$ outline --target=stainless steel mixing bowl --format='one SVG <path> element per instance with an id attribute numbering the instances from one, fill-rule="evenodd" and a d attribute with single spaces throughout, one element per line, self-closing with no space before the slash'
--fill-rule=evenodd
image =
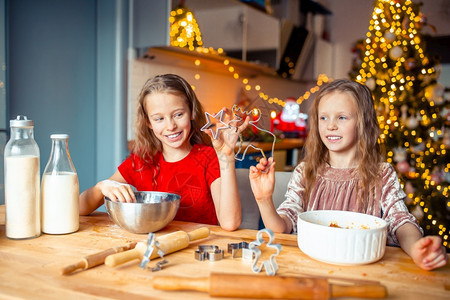
<path id="1" fill-rule="evenodd" d="M 135 192 L 136 198 L 136 203 L 129 203 L 115 202 L 106 197 L 105 198 L 105 204 L 106 210 L 113 222 L 125 230 L 135 233 L 144 233 L 155 232 L 163 228 L 173 220 L 178 210 L 180 202 L 180 196 L 176 194 L 162 192 L 146 191 L 139 192 Z"/>

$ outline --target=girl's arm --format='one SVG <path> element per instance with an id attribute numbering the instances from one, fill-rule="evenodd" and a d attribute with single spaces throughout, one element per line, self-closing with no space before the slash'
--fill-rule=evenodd
<path id="1" fill-rule="evenodd" d="M 211 191 L 217 216 L 221 227 L 226 230 L 231 231 L 236 230 L 240 225 L 242 220 L 241 205 L 236 176 L 234 156 L 233 154 L 232 160 L 227 160 L 223 157 L 219 157 L 220 170 L 221 174 L 220 178 L 216 179 L 211 185 Z"/>
<path id="2" fill-rule="evenodd" d="M 79 215 L 88 215 L 101 206 L 104 202 L 104 198 L 105 196 L 114 201 L 127 202 L 131 202 L 135 201 L 135 196 L 131 186 L 127 184 L 125 180 L 122 176 L 118 170 L 108 180 L 100 181 L 94 186 L 86 190 L 80 194 L 79 201 Z"/>
<path id="3" fill-rule="evenodd" d="M 273 196 L 275 181 L 275 162 L 273 162 L 273 158 L 269 158 L 269 160 L 262 158 L 256 167 L 251 165 L 249 176 L 253 193 L 258 205 L 263 222 L 265 226 L 275 232 L 286 233 L 290 233 L 292 230 L 292 225 L 289 219 L 283 215 L 279 215 L 277 212 L 273 202 Z"/>
<path id="4" fill-rule="evenodd" d="M 240 134 L 249 125 L 249 118 L 247 115 L 244 121 L 239 124 L 232 124 L 231 115 L 228 109 L 224 108 L 224 115 L 223 122 L 233 127 L 220 130 L 217 140 L 213 138 L 211 132 L 207 131 L 207 134 L 212 138 L 212 142 L 218 158 L 221 176 L 211 184 L 211 191 L 217 216 L 221 227 L 226 230 L 231 231 L 235 230 L 240 226 L 242 218 L 241 205 L 235 169 L 235 157 L 234 149 Z"/>
<path id="5" fill-rule="evenodd" d="M 401 247 L 413 260 L 416 265 L 425 270 L 430 270 L 445 266 L 447 262 L 447 255 L 444 246 L 442 246 L 442 241 L 440 237 L 436 236 L 431 236 L 423 237 L 420 231 L 415 226 L 410 223 L 405 223 L 396 230 L 396 235 Z"/>
<path id="6" fill-rule="evenodd" d="M 431 270 L 445 265 L 447 261 L 447 257 L 444 246 L 443 248 L 440 237 L 434 236 L 422 237 L 422 233 L 420 228 L 415 222 L 415 217 L 410 214 L 404 202 L 405 194 L 401 188 L 399 179 L 392 165 L 385 163 L 382 172 L 382 191 L 381 202 L 384 218 L 389 224 L 389 237 L 395 242 L 395 238 L 401 247 L 413 260 L 416 265 L 425 270 Z"/>

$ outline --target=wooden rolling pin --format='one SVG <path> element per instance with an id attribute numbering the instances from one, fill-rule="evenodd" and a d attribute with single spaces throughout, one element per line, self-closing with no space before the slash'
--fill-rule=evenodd
<path id="1" fill-rule="evenodd" d="M 179 290 L 191 290 L 203 292 L 209 292 L 209 295 L 215 297 L 223 297 L 271 299 L 325 299 L 343 297 L 374 298 L 385 298 L 387 294 L 386 288 L 381 285 L 355 285 L 349 286 L 329 284 L 327 279 L 317 278 L 284 277 L 276 276 L 228 274 L 212 273 L 210 277 L 194 278 L 171 276 L 161 276 L 153 278 L 153 286 L 155 289 L 176 291 Z"/>
<path id="2" fill-rule="evenodd" d="M 85 270 L 96 266 L 104 263 L 106 257 L 113 254 L 125 251 L 132 249 L 136 246 L 137 242 L 132 242 L 122 246 L 117 246 L 103 251 L 98 253 L 87 256 L 82 259 L 76 263 L 68 266 L 62 269 L 61 272 L 62 275 L 66 275 L 71 273 L 79 269 Z"/>
<path id="3" fill-rule="evenodd" d="M 155 238 L 159 243 L 159 248 L 163 251 L 165 255 L 188 247 L 190 241 L 198 240 L 209 236 L 210 232 L 209 228 L 205 227 L 202 227 L 190 232 L 178 231 Z M 141 259 L 147 249 L 147 242 L 138 242 L 134 249 L 110 255 L 105 258 L 105 265 L 112 267 L 122 264 L 135 259 Z M 158 257 L 157 249 L 153 249 L 150 259 Z"/>

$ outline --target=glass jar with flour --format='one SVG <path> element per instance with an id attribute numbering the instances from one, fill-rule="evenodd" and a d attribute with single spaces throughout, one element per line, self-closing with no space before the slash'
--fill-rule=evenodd
<path id="1" fill-rule="evenodd" d="M 40 155 L 39 148 L 34 138 L 34 122 L 26 117 L 20 115 L 15 119 L 10 121 L 10 128 L 11 136 L 5 147 L 4 153 L 5 163 L 5 195 L 6 217 L 6 236 L 11 239 L 25 239 L 38 237 L 41 233 L 40 206 Z"/>
<path id="2" fill-rule="evenodd" d="M 52 141 L 52 146 L 50 156 L 42 177 L 41 191 L 42 193 L 42 232 L 49 234 L 62 234 L 71 233 L 77 231 L 79 227 L 79 183 L 76 171 L 69 154 L 68 143 L 68 134 L 52 134 L 50 137 Z"/>

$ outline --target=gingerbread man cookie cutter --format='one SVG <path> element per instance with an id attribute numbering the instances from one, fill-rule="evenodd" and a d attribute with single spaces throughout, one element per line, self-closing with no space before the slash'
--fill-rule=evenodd
<path id="1" fill-rule="evenodd" d="M 268 276 L 274 276 L 278 270 L 278 265 L 276 261 L 276 256 L 281 252 L 282 248 L 280 244 L 274 244 L 273 242 L 275 237 L 273 231 L 267 228 L 261 230 L 257 232 L 256 240 L 249 244 L 249 249 L 254 253 L 254 257 L 252 265 L 252 269 L 254 273 L 258 273 L 264 268 Z M 269 240 L 266 247 L 275 249 L 276 253 L 272 254 L 269 259 L 262 262 L 258 268 L 257 264 L 261 256 L 261 251 L 259 247 L 265 243 L 263 236 L 264 232 L 269 236 Z"/>

